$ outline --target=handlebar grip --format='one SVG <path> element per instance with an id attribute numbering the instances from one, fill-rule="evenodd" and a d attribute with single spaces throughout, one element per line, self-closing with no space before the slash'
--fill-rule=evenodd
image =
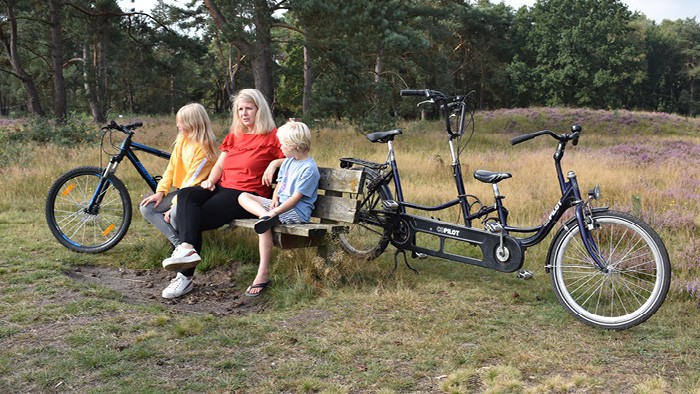
<path id="1" fill-rule="evenodd" d="M 511 139 L 511 145 L 515 145 L 531 139 L 534 138 L 540 134 L 537 133 L 530 133 L 532 134 L 527 134 L 515 137 Z"/>
<path id="2" fill-rule="evenodd" d="M 429 91 L 425 89 L 403 89 L 399 92 L 401 96 L 414 96 L 429 97 Z"/>
<path id="3" fill-rule="evenodd" d="M 134 129 L 142 126 L 144 124 L 141 122 L 135 122 L 124 126 L 125 128 L 130 129 Z"/>

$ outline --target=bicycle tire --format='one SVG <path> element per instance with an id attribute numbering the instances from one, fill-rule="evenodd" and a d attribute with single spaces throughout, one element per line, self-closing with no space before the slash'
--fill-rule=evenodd
<path id="1" fill-rule="evenodd" d="M 126 187 L 122 181 L 113 175 L 108 176 L 108 187 L 100 205 L 97 214 L 89 214 L 86 209 L 102 177 L 103 170 L 97 167 L 85 166 L 72 169 L 62 175 L 54 182 L 49 190 L 46 202 L 45 211 L 47 223 L 54 237 L 65 247 L 76 252 L 85 253 L 100 253 L 110 249 L 120 242 L 129 228 L 132 216 L 132 203 Z"/>
<path id="2" fill-rule="evenodd" d="M 369 261 L 374 259 L 381 255 L 388 246 L 390 232 L 386 225 L 386 217 L 380 212 L 383 208 L 382 201 L 393 200 L 391 192 L 387 185 L 379 183 L 379 174 L 374 171 L 365 168 L 366 176 L 362 194 L 350 194 L 350 197 L 361 201 L 359 208 L 359 218 L 357 223 L 350 225 L 349 232 L 339 235 L 340 245 L 345 252 L 354 257 Z"/>
<path id="3" fill-rule="evenodd" d="M 551 284 L 560 303 L 577 319 L 591 326 L 616 330 L 628 329 L 649 319 L 662 305 L 669 290 L 671 269 L 668 253 L 663 241 L 651 227 L 637 218 L 625 213 L 614 211 L 593 212 L 591 217 L 596 226 L 591 232 L 600 253 L 608 265 L 608 272 L 601 271 L 586 250 L 579 234 L 578 224 L 575 219 L 566 224 L 556 236 L 548 257 Z"/>

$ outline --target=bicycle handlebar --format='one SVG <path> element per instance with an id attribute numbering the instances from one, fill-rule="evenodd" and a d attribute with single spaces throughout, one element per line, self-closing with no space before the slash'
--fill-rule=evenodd
<path id="1" fill-rule="evenodd" d="M 415 96 L 426 97 L 435 100 L 444 100 L 447 96 L 441 92 L 435 90 L 425 89 L 404 89 L 400 91 L 400 96 Z"/>
<path id="2" fill-rule="evenodd" d="M 428 98 L 429 99 L 418 104 L 430 103 L 437 104 L 439 111 L 443 114 L 446 124 L 446 130 L 451 138 L 461 137 L 466 126 L 465 117 L 469 112 L 467 100 L 468 96 L 457 96 L 451 97 L 437 90 L 423 89 L 403 89 L 399 92 L 401 96 L 416 96 Z M 453 116 L 457 116 L 458 120 L 453 126 L 450 120 Z M 454 125 L 458 130 L 453 130 Z"/>
<path id="3" fill-rule="evenodd" d="M 543 135 L 549 135 L 554 138 L 561 142 L 572 141 L 574 146 L 577 145 L 582 129 L 580 125 L 572 125 L 572 132 L 568 134 L 557 134 L 549 130 L 544 130 L 515 137 L 511 141 L 511 145 L 515 145 L 534 138 Z"/>
<path id="4" fill-rule="evenodd" d="M 126 134 L 142 126 L 144 124 L 141 122 L 136 122 L 124 125 L 121 125 L 117 124 L 113 119 L 109 124 L 103 127 L 103 129 L 115 129 L 120 131 Z"/>

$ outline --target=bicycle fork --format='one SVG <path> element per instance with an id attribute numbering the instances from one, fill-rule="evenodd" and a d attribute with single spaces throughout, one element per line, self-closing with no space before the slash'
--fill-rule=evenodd
<path id="1" fill-rule="evenodd" d="M 593 190 L 588 193 L 590 199 L 584 202 L 581 197 L 579 186 L 575 174 L 572 170 L 568 175 L 570 183 L 576 197 L 575 205 L 576 219 L 579 228 L 579 232 L 586 250 L 600 270 L 605 273 L 609 272 L 608 264 L 600 252 L 594 240 L 592 232 L 597 228 L 597 224 L 593 218 L 593 211 L 589 204 L 591 200 L 599 198 L 600 192 L 598 186 Z"/>
<path id="2" fill-rule="evenodd" d="M 111 184 L 108 177 L 115 172 L 119 163 L 119 161 L 116 156 L 111 158 L 110 162 L 101 174 L 101 178 L 88 206 L 85 210 L 87 214 L 94 215 L 100 214 L 99 213 L 100 206 L 107 191 Z"/>

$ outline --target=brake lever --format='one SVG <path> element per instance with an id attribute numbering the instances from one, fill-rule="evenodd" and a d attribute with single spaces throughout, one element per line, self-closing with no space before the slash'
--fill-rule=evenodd
<path id="1" fill-rule="evenodd" d="M 434 100 L 433 99 L 429 99 L 429 100 L 422 101 L 417 104 L 417 107 L 419 107 L 424 104 L 428 103 L 430 104 L 434 104 Z"/>

